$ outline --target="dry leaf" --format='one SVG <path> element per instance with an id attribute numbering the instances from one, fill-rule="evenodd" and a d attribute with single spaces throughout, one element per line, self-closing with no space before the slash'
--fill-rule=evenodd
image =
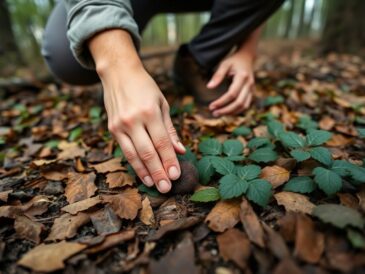
<path id="1" fill-rule="evenodd" d="M 321 129 L 329 131 L 330 130 L 335 126 L 336 122 L 336 121 L 329 116 L 324 116 L 319 122 L 319 126 Z"/>
<path id="2" fill-rule="evenodd" d="M 326 142 L 326 145 L 332 147 L 341 147 L 346 146 L 352 143 L 353 142 L 351 138 L 347 138 L 341 134 L 333 134 L 331 138 L 331 139 Z"/>
<path id="3" fill-rule="evenodd" d="M 290 257 L 290 252 L 285 242 L 280 234 L 275 231 L 265 223 L 263 222 L 262 224 L 267 236 L 267 240 L 266 245 L 271 252 L 272 252 L 275 257 L 282 260 L 283 259 Z"/>
<path id="4" fill-rule="evenodd" d="M 107 206 L 102 209 L 91 214 L 90 216 L 92 223 L 99 235 L 106 235 L 114 233 L 119 232 L 120 229 L 122 224 L 121 220 L 119 218 L 109 206 Z"/>
<path id="5" fill-rule="evenodd" d="M 354 196 L 349 193 L 337 193 L 338 198 L 339 196 L 340 202 L 341 204 L 347 207 L 354 208 L 352 209 L 358 210 L 359 208 L 359 200 Z"/>
<path id="6" fill-rule="evenodd" d="M 290 258 L 286 258 L 278 263 L 273 272 L 273 274 L 304 274 L 304 273 L 301 269 L 295 262 L 294 260 Z"/>
<path id="7" fill-rule="evenodd" d="M 140 212 L 139 218 L 143 224 L 144 223 L 146 225 L 153 225 L 155 224 L 155 220 L 153 210 L 150 204 L 149 198 L 147 197 L 146 196 L 142 202 L 142 208 Z"/>
<path id="8" fill-rule="evenodd" d="M 73 203 L 66 206 L 61 209 L 62 211 L 67 212 L 74 215 L 75 214 L 76 214 L 79 212 L 84 211 L 94 206 L 103 202 L 102 198 L 100 196 L 96 196 L 94 197 L 82 200 L 78 202 Z"/>
<path id="9" fill-rule="evenodd" d="M 85 249 L 85 245 L 77 243 L 73 243 L 62 241 L 62 242 L 51 244 L 43 244 L 39 245 L 32 249 L 23 256 L 18 262 L 19 265 L 30 268 L 34 271 L 43 272 L 50 272 L 58 270 L 64 268 L 64 264 L 63 261 Z"/>
<path id="10" fill-rule="evenodd" d="M 8 191 L 4 191 L 0 192 L 0 200 L 6 203 L 8 200 L 8 198 L 9 194 L 13 192 L 13 190 L 6 190 Z"/>
<path id="11" fill-rule="evenodd" d="M 279 205 L 283 205 L 285 207 L 286 211 L 292 211 L 296 212 L 305 213 L 311 215 L 313 210 L 315 206 L 314 204 L 310 202 L 308 197 L 301 194 L 290 192 L 279 192 L 274 195 L 274 196 L 276 200 Z"/>
<path id="12" fill-rule="evenodd" d="M 249 239 L 254 243 L 263 248 L 265 247 L 264 238 L 264 232 L 260 222 L 258 218 L 247 199 L 243 198 L 243 200 L 240 206 L 240 219 L 246 232 Z"/>
<path id="13" fill-rule="evenodd" d="M 135 236 L 135 230 L 129 230 L 121 231 L 121 232 L 113 234 L 111 234 L 105 237 L 105 239 L 101 244 L 95 245 L 87 249 L 86 252 L 88 254 L 92 254 L 97 253 L 117 245 L 129 240 L 133 239 Z"/>
<path id="14" fill-rule="evenodd" d="M 48 180 L 59 181 L 61 181 L 67 178 L 68 169 L 65 169 L 60 171 L 54 170 L 42 170 L 41 172 L 41 176 Z"/>
<path id="15" fill-rule="evenodd" d="M 268 166 L 262 169 L 261 175 L 260 176 L 261 178 L 266 180 L 272 184 L 273 188 L 276 188 L 280 186 L 289 180 L 290 176 L 290 172 L 286 169 L 282 167 L 275 165 L 273 166 Z"/>
<path id="16" fill-rule="evenodd" d="M 94 183 L 96 176 L 93 172 L 92 172 L 85 174 L 78 173 L 74 172 L 75 173 L 69 173 L 68 176 L 68 181 L 65 190 L 65 195 L 67 199 L 67 200 L 70 204 L 89 198 L 93 195 L 94 195 L 97 189 Z"/>
<path id="17" fill-rule="evenodd" d="M 27 217 L 25 216 L 16 216 L 14 224 L 14 228 L 19 238 L 28 240 L 38 244 L 40 243 L 40 235 L 41 233 L 44 229 L 44 225 L 40 223 L 33 221 Z"/>
<path id="18" fill-rule="evenodd" d="M 78 157 L 84 157 L 86 152 L 85 153 L 85 149 L 80 147 L 76 142 L 69 143 L 65 141 L 61 141 L 58 146 L 58 148 L 62 150 L 57 156 L 57 160 L 67 160 L 74 159 Z"/>
<path id="19" fill-rule="evenodd" d="M 95 165 L 90 165 L 90 167 L 94 168 L 97 172 L 98 173 L 105 173 L 119 171 L 126 171 L 126 168 L 121 165 L 121 159 L 120 157 L 118 158 L 114 158 L 109 160 L 105 162 L 100 163 Z"/>
<path id="20" fill-rule="evenodd" d="M 89 215 L 81 212 L 76 215 L 71 215 L 67 213 L 66 213 L 62 215 L 58 218 L 56 218 L 52 226 L 51 231 L 46 240 L 49 241 L 62 240 L 74 237 L 77 233 L 77 230 L 82 226 L 86 224 L 90 221 L 90 219 Z"/>
<path id="21" fill-rule="evenodd" d="M 136 188 L 129 188 L 118 194 L 114 195 L 101 195 L 104 201 L 110 204 L 110 206 L 119 217 L 123 219 L 128 219 L 133 220 L 136 218 L 138 211 L 142 206 L 141 200 L 141 196 Z"/>
<path id="22" fill-rule="evenodd" d="M 115 173 L 111 173 L 107 174 L 106 181 L 106 182 L 109 186 L 109 188 L 114 188 L 128 186 L 132 186 L 134 182 L 134 178 L 127 173 L 123 172 L 113 172 Z"/>
<path id="23" fill-rule="evenodd" d="M 290 242 L 294 242 L 295 239 L 296 227 L 297 213 L 291 212 L 286 212 L 285 216 L 281 218 L 278 220 L 279 230 L 280 233 L 285 240 L 285 241 Z"/>
<path id="24" fill-rule="evenodd" d="M 244 233 L 239 230 L 234 228 L 231 228 L 223 233 L 217 236 L 217 241 L 220 253 L 221 256 L 227 261 L 232 261 L 243 270 L 246 268 L 251 252 L 250 243 L 245 233 Z"/>
<path id="25" fill-rule="evenodd" d="M 294 255 L 300 259 L 308 263 L 318 263 L 323 253 L 325 245 L 325 238 L 323 234 L 315 229 L 315 224 L 310 218 L 305 215 L 299 214 L 298 216 L 297 214 L 296 233 L 295 246 Z"/>
<path id="26" fill-rule="evenodd" d="M 239 222 L 240 218 L 239 214 L 240 214 L 240 200 L 229 200 L 227 201 L 219 201 L 213 208 L 208 215 L 205 220 L 208 224 L 209 228 L 216 232 L 222 232 L 227 229 L 232 228 Z"/>

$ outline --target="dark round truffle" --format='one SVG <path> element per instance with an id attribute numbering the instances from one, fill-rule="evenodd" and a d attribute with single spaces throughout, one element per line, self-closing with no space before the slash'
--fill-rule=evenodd
<path id="1" fill-rule="evenodd" d="M 181 160 L 183 161 L 179 161 L 181 170 L 181 175 L 178 180 L 172 181 L 172 187 L 170 193 L 173 194 L 185 194 L 192 193 L 198 185 L 199 181 L 199 176 L 197 168 L 191 162 L 186 160 Z"/>

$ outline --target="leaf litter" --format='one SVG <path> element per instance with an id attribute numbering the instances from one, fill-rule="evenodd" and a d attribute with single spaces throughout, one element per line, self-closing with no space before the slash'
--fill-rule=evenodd
<path id="1" fill-rule="evenodd" d="M 123 154 L 106 129 L 106 115 L 97 104 L 97 90 L 64 87 L 53 84 L 38 87 L 36 97 L 33 90 L 22 90 L 17 93 L 0 93 L 2 100 L 0 106 L 0 273 L 54 272 L 63 273 L 91 272 L 119 273 L 123 272 L 144 273 L 359 273 L 365 272 L 365 161 L 365 96 L 365 85 L 361 78 L 365 71 L 362 60 L 356 56 L 331 54 L 323 58 L 309 59 L 304 55 L 294 63 L 287 58 L 265 60 L 258 68 L 256 97 L 252 107 L 243 115 L 235 117 L 210 118 L 204 111 L 195 108 L 189 96 L 177 103 L 170 80 L 165 73 L 154 75 L 171 103 L 171 115 L 188 153 L 179 160 L 194 168 L 184 180 L 192 181 L 190 188 L 179 188 L 173 194 L 161 195 L 155 190 L 143 186 L 125 160 Z M 44 106 L 38 113 L 31 112 L 38 105 Z"/>

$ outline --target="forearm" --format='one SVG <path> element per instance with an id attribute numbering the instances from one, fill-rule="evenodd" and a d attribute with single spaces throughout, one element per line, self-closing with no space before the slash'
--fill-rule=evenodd
<path id="1" fill-rule="evenodd" d="M 88 45 L 96 66 L 96 70 L 102 80 L 105 80 L 112 77 L 115 73 L 119 74 L 119 77 L 123 77 L 130 72 L 134 72 L 143 69 L 142 63 L 138 55 L 130 35 L 128 32 L 121 29 L 112 29 L 106 31 L 100 32 L 89 40 Z"/>
<path id="2" fill-rule="evenodd" d="M 254 60 L 256 56 L 258 44 L 263 26 L 261 25 L 252 32 L 249 36 L 241 45 L 238 49 L 237 52 L 239 52 L 243 55 Z"/>

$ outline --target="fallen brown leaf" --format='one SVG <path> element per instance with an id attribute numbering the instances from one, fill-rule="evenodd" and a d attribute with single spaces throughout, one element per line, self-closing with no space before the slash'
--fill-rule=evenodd
<path id="1" fill-rule="evenodd" d="M 142 202 L 142 208 L 140 212 L 139 218 L 143 224 L 144 223 L 146 225 L 154 225 L 155 223 L 155 219 L 152 207 L 151 206 L 150 201 L 148 197 L 145 197 L 143 201 Z"/>
<path id="2" fill-rule="evenodd" d="M 314 222 L 310 218 L 305 215 L 299 214 L 298 216 L 297 214 L 296 233 L 295 246 L 294 255 L 298 258 L 308 263 L 317 263 L 321 258 L 324 251 L 325 243 L 325 239 L 324 235 L 320 232 L 316 230 Z"/>
<path id="3" fill-rule="evenodd" d="M 265 232 L 267 236 L 267 241 L 266 245 L 271 252 L 272 252 L 274 256 L 281 260 L 290 257 L 290 252 L 284 240 L 281 235 L 265 223 L 263 223 L 263 227 Z"/>
<path id="4" fill-rule="evenodd" d="M 304 274 L 304 273 L 301 269 L 295 262 L 294 260 L 290 258 L 286 258 L 278 263 L 273 272 L 273 274 Z"/>
<path id="5" fill-rule="evenodd" d="M 98 173 L 104 173 L 120 171 L 126 171 L 126 168 L 121 165 L 121 159 L 120 157 L 118 158 L 114 158 L 109 160 L 105 162 L 99 163 L 94 165 L 90 165 L 90 167 L 94 168 L 97 172 Z"/>
<path id="6" fill-rule="evenodd" d="M 240 200 L 230 200 L 228 201 L 219 201 L 213 208 L 208 215 L 205 220 L 208 224 L 209 228 L 216 232 L 223 232 L 227 229 L 232 228 L 239 222 L 240 218 L 239 214 L 240 214 Z"/>
<path id="7" fill-rule="evenodd" d="M 61 141 L 58 146 L 58 148 L 62 150 L 57 156 L 57 160 L 67 160 L 74 159 L 78 157 L 84 157 L 86 152 L 84 148 L 82 148 L 75 142 L 69 143 L 65 141 Z"/>
<path id="8" fill-rule="evenodd" d="M 305 213 L 311 215 L 313 210 L 315 206 L 314 204 L 310 202 L 308 197 L 301 194 L 290 192 L 279 192 L 274 195 L 274 196 L 276 200 L 279 205 L 283 205 L 285 207 L 286 211 L 292 211 L 296 212 Z"/>
<path id="9" fill-rule="evenodd" d="M 91 172 L 90 173 L 84 174 L 74 172 L 68 174 L 68 181 L 65 190 L 65 195 L 67 199 L 67 200 L 70 204 L 89 198 L 93 195 L 94 195 L 97 189 L 94 183 L 96 177 L 95 173 Z"/>
<path id="10" fill-rule="evenodd" d="M 114 172 L 112 173 L 107 174 L 106 181 L 109 186 L 109 188 L 114 188 L 128 186 L 132 186 L 134 182 L 134 178 L 127 173 L 123 172 Z"/>
<path id="11" fill-rule="evenodd" d="M 81 212 L 76 215 L 71 215 L 67 213 L 66 213 L 62 215 L 58 218 L 56 218 L 52 226 L 51 231 L 47 238 L 45 239 L 48 241 L 63 240 L 74 237 L 77 233 L 77 230 L 82 226 L 86 224 L 90 221 L 90 219 L 89 215 Z"/>
<path id="12" fill-rule="evenodd" d="M 77 243 L 73 243 L 62 241 L 62 242 L 51 244 L 42 244 L 35 247 L 26 253 L 18 262 L 19 265 L 32 269 L 33 271 L 44 272 L 50 272 L 58 270 L 64 268 L 64 264 L 63 261 L 85 249 L 86 245 L 81 244 Z"/>
<path id="13" fill-rule="evenodd" d="M 280 186 L 289 180 L 290 176 L 290 172 L 286 169 L 282 167 L 275 165 L 273 166 L 268 166 L 262 169 L 261 175 L 260 176 L 261 178 L 266 180 L 272 184 L 273 188 L 276 188 Z"/>
<path id="14" fill-rule="evenodd" d="M 250 256 L 251 252 L 250 242 L 247 237 L 246 234 L 235 228 L 231 228 L 223 233 L 217 236 L 217 241 L 220 253 L 224 260 L 228 261 L 232 261 L 243 270 L 247 267 L 248 260 Z"/>
<path id="15" fill-rule="evenodd" d="M 254 243 L 263 248 L 265 247 L 264 236 L 264 232 L 260 222 L 258 218 L 247 199 L 243 198 L 243 200 L 240 206 L 240 219 L 246 232 L 249 239 Z"/>
<path id="16" fill-rule="evenodd" d="M 116 195 L 101 195 L 104 201 L 110 204 L 110 206 L 119 217 L 123 219 L 128 219 L 133 220 L 137 217 L 138 211 L 142 206 L 141 197 L 142 196 L 138 193 L 138 189 L 134 188 L 129 188 Z"/>
<path id="17" fill-rule="evenodd" d="M 105 206 L 104 208 L 92 213 L 90 216 L 92 223 L 96 230 L 99 235 L 106 235 L 119 232 L 122 224 L 121 220 L 118 217 L 114 212 L 109 206 Z"/>
<path id="18" fill-rule="evenodd" d="M 67 212 L 73 215 L 78 213 L 79 212 L 87 210 L 92 207 L 103 202 L 102 198 L 99 196 L 94 196 L 96 197 L 89 198 L 70 204 L 66 206 L 61 209 L 62 211 Z"/>
<path id="19" fill-rule="evenodd" d="M 95 245 L 89 248 L 85 251 L 88 254 L 92 254 L 97 253 L 119 244 L 132 239 L 135 237 L 135 231 L 134 229 L 130 229 L 128 230 L 122 231 L 118 233 L 112 234 L 106 236 L 104 241 L 101 244 Z"/>
<path id="20" fill-rule="evenodd" d="M 6 203 L 8 200 L 8 198 L 9 194 L 13 192 L 13 190 L 6 190 L 8 191 L 4 191 L 0 192 L 0 200 Z"/>
<path id="21" fill-rule="evenodd" d="M 18 237 L 22 239 L 25 239 L 33 242 L 37 244 L 39 244 L 41 239 L 40 240 L 40 235 L 41 233 L 44 229 L 44 225 L 40 223 L 34 221 L 25 216 L 18 216 L 15 218 L 14 227 Z"/>

